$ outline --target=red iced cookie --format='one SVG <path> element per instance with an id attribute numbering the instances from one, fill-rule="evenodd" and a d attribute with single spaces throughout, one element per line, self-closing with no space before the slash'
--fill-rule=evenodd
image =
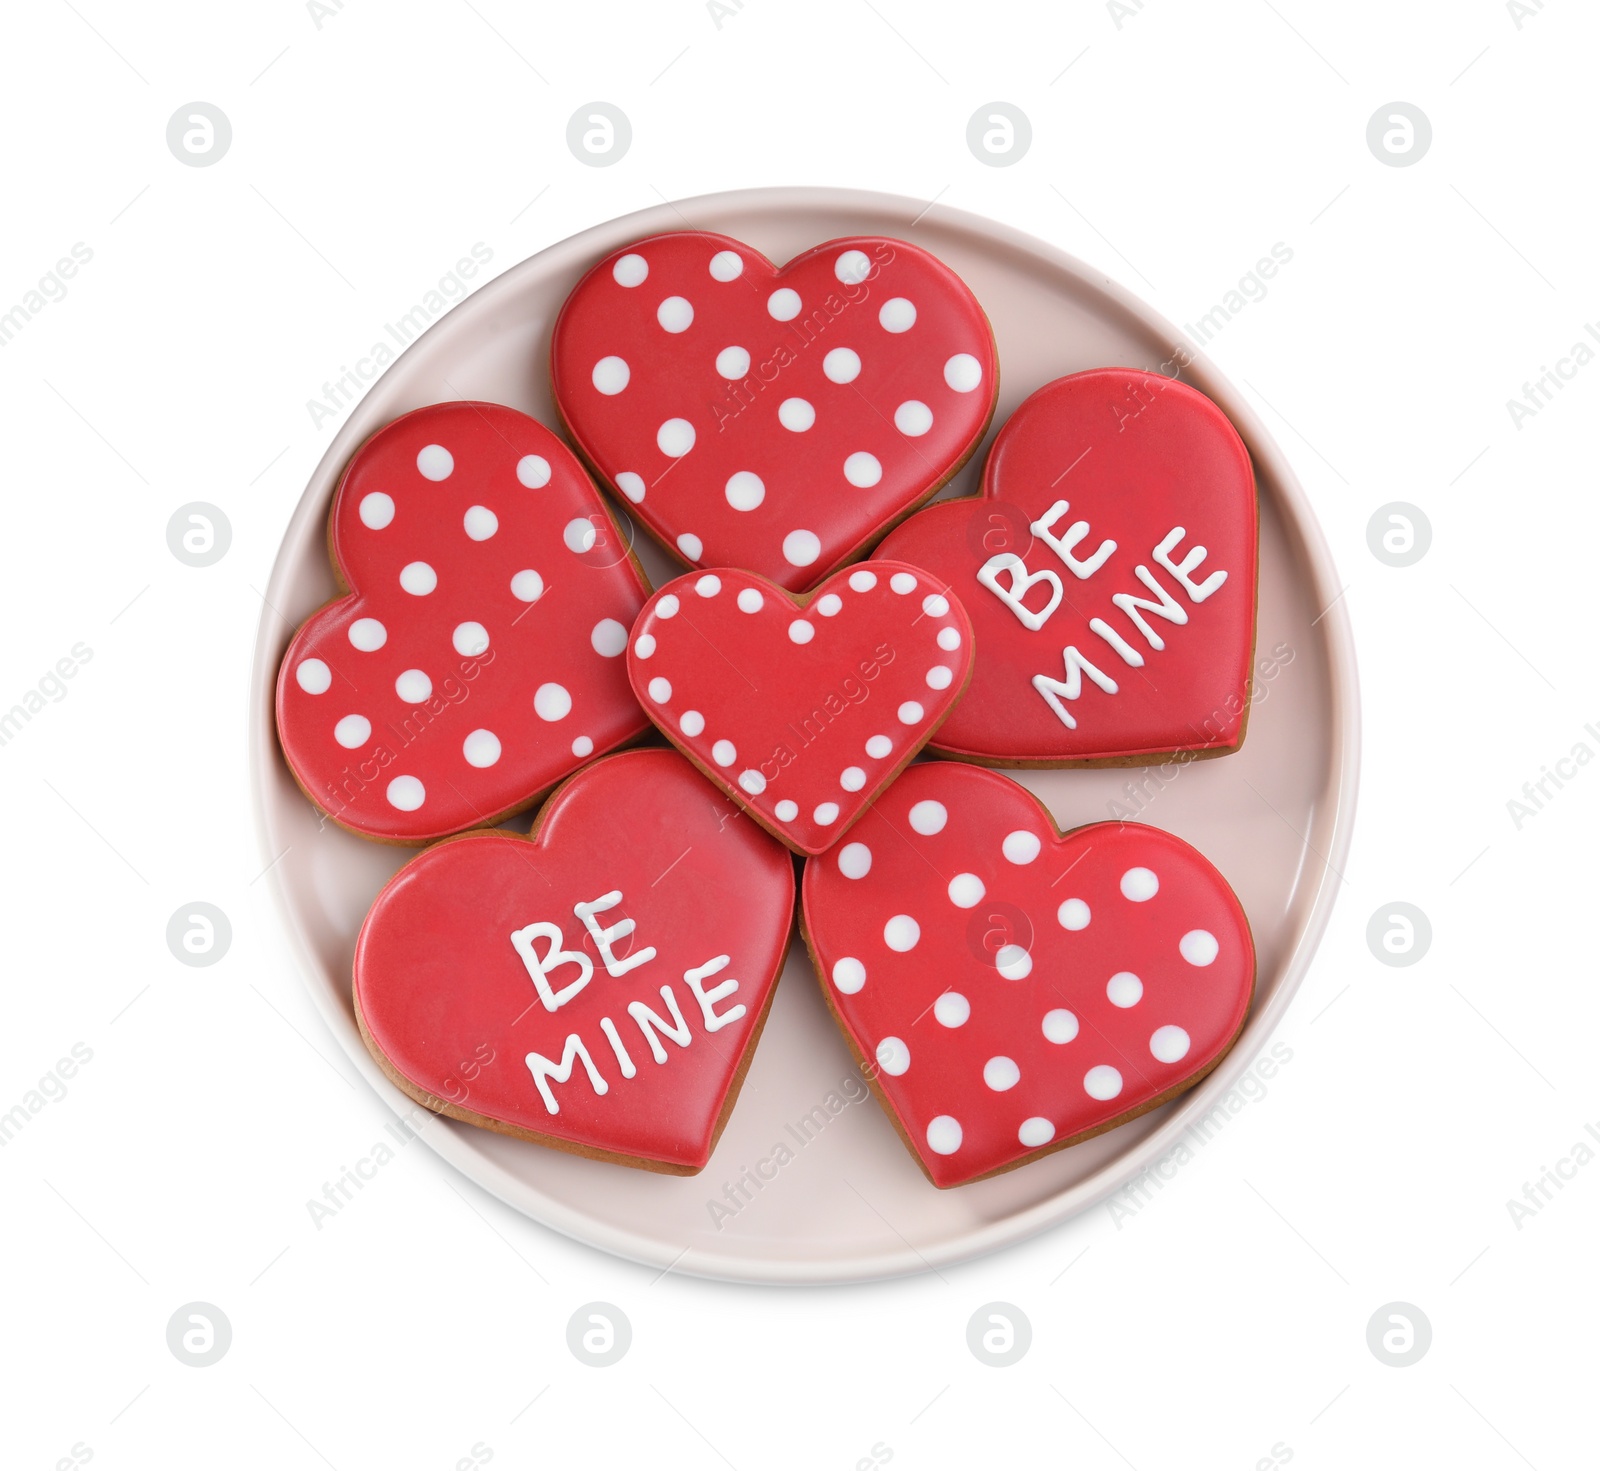
<path id="1" fill-rule="evenodd" d="M 951 762 L 912 766 L 863 817 L 845 844 L 805 865 L 801 919 L 826 999 L 905 1141 L 933 1183 L 944 1188 L 988 1176 L 1123 1123 L 1196 1083 L 1226 1054 L 1243 1025 L 1254 985 L 1255 955 L 1247 919 L 1226 881 L 1198 851 L 1160 829 L 1102 822 L 1061 835 L 1037 799 L 1003 775 Z"/>
<path id="2" fill-rule="evenodd" d="M 435 845 L 408 863 L 377 897 L 360 933 L 354 963 L 354 1003 L 367 1044 L 395 1084 L 430 1110 L 578 1154 L 681 1175 L 704 1167 L 739 1090 L 786 954 L 794 899 L 793 861 L 785 850 L 714 791 L 674 752 L 649 748 L 593 763 L 563 786 L 542 810 L 530 839 L 504 832 L 475 832 Z"/>
<path id="3" fill-rule="evenodd" d="M 961 604 L 926 573 L 898 563 L 869 561 L 834 576 L 808 597 L 796 598 L 761 577 L 731 569 L 685 575 L 655 593 L 634 628 L 627 661 L 635 694 L 657 726 L 715 783 L 794 850 L 814 855 L 830 847 L 931 736 L 965 689 L 972 664 L 972 631 Z"/>
<path id="4" fill-rule="evenodd" d="M 978 445 L 993 410 L 998 365 L 989 323 L 965 284 L 936 258 L 904 241 L 873 237 L 834 240 L 809 251 L 780 269 L 750 247 L 724 236 L 685 231 L 640 241 L 602 260 L 574 289 L 555 327 L 551 367 L 556 402 L 579 448 L 659 539 L 692 566 L 744 566 L 794 591 L 812 586 L 948 480 Z"/>
<path id="5" fill-rule="evenodd" d="M 591 756 L 632 739 L 649 727 L 628 686 L 624 659 L 627 633 L 649 590 L 582 467 L 556 436 L 523 413 L 488 403 L 448 403 L 407 413 L 375 434 L 354 455 L 334 498 L 329 527 L 330 553 L 345 594 L 317 612 L 298 631 L 281 663 L 276 721 L 285 756 L 302 789 L 341 826 L 377 839 L 414 844 L 499 819 L 524 807 Z"/>
<path id="6" fill-rule="evenodd" d="M 979 653 L 970 693 L 942 730 L 934 749 L 981 762 L 1046 766 L 1080 761 L 1137 762 L 1160 752 L 1232 750 L 1243 740 L 1256 603 L 1257 503 L 1249 454 L 1226 415 L 1201 393 L 1160 375 L 1128 369 L 1102 369 L 1057 380 L 1030 396 L 1003 426 L 989 455 L 980 496 L 943 502 L 912 517 L 885 540 L 878 553 L 926 568 L 955 587 L 972 616 Z"/>

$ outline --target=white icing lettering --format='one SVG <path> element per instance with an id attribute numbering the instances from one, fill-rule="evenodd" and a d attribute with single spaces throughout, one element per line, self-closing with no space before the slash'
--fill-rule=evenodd
<path id="1" fill-rule="evenodd" d="M 574 912 L 594 939 L 597 950 L 608 974 L 613 977 L 618 977 L 653 958 L 657 953 L 654 947 L 647 947 L 621 960 L 613 953 L 613 944 L 634 932 L 637 923 L 631 918 L 626 918 L 607 928 L 602 928 L 595 919 L 596 913 L 611 909 L 622 901 L 621 890 L 614 890 L 589 903 L 580 902 L 574 906 Z"/>
<path id="2" fill-rule="evenodd" d="M 1005 603 L 1029 631 L 1039 631 L 1061 602 L 1064 588 L 1058 575 L 1049 569 L 1030 574 L 1022 558 L 1013 553 L 1003 553 L 990 557 L 977 572 L 977 580 Z M 1041 582 L 1047 583 L 1051 590 L 1049 600 L 1039 612 L 1031 612 L 1025 604 L 1026 595 L 1033 586 Z M 1009 574 L 1009 586 L 1001 586 L 1001 574 Z"/>
<path id="3" fill-rule="evenodd" d="M 1144 565 L 1135 566 L 1135 574 L 1161 601 L 1155 602 L 1140 598 L 1130 593 L 1116 593 L 1112 600 L 1138 627 L 1153 650 L 1162 651 L 1165 647 L 1164 641 L 1142 614 L 1147 611 L 1180 626 L 1188 622 L 1187 612 Z M 1226 573 L 1218 574 L 1225 579 Z"/>
<path id="4" fill-rule="evenodd" d="M 636 1076 L 637 1070 L 619 1035 L 615 1024 L 609 1016 L 601 1017 L 600 1025 L 618 1061 L 623 1079 L 630 1079 Z"/>
<path id="5" fill-rule="evenodd" d="M 1086 579 L 1102 567 L 1116 549 L 1116 542 L 1105 539 L 1088 559 L 1081 560 L 1073 555 L 1076 548 L 1090 533 L 1088 521 L 1079 520 L 1071 524 L 1065 533 L 1059 537 L 1052 535 L 1054 524 L 1070 510 L 1067 500 L 1058 500 L 1037 520 L 1030 524 L 1029 530 L 1051 547 L 1074 575 L 1081 580 Z"/>
<path id="6" fill-rule="evenodd" d="M 703 988 L 703 981 L 724 969 L 729 962 L 729 956 L 721 954 L 700 967 L 686 971 L 684 977 L 700 1006 L 704 1026 L 707 1033 L 713 1033 L 745 1016 L 748 1010 L 743 1003 L 736 1004 L 727 1011 L 719 1014 L 713 1010 L 714 1004 L 732 995 L 738 988 L 739 982 L 731 977 L 720 982 L 708 991 Z"/>
<path id="7" fill-rule="evenodd" d="M 1228 574 L 1220 569 L 1198 584 L 1192 581 L 1190 576 L 1205 559 L 1208 550 L 1203 546 L 1194 546 L 1177 565 L 1171 559 L 1172 550 L 1187 534 L 1184 527 L 1174 527 L 1154 550 L 1153 558 L 1172 574 L 1196 603 L 1203 602 L 1225 584 Z"/>
<path id="8" fill-rule="evenodd" d="M 1090 620 L 1089 626 L 1090 630 L 1103 638 L 1124 661 L 1133 668 L 1143 667 L 1145 662 L 1143 656 L 1124 639 L 1121 634 L 1099 617 Z"/>
<path id="9" fill-rule="evenodd" d="M 560 1111 L 551 1088 L 549 1079 L 565 1084 L 572 1078 L 575 1062 L 581 1059 L 595 1094 L 600 1097 L 607 1093 L 608 1085 L 596 1067 L 579 1034 L 575 1032 L 567 1036 L 560 1064 L 555 1064 L 538 1052 L 529 1052 L 525 1059 L 549 1114 L 558 1115 Z"/>
<path id="10" fill-rule="evenodd" d="M 665 1064 L 669 1058 L 658 1037 L 658 1033 L 669 1037 L 681 1048 L 687 1048 L 692 1040 L 692 1035 L 670 985 L 662 985 L 660 994 L 676 1025 L 671 1026 L 642 1001 L 631 1002 L 627 1008 L 648 1044 L 657 1064 Z"/>
<path id="11" fill-rule="evenodd" d="M 1092 681 L 1107 694 L 1117 694 L 1118 686 L 1113 680 L 1084 657 L 1076 647 L 1070 645 L 1063 650 L 1064 675 L 1061 681 L 1042 674 L 1033 676 L 1032 685 L 1069 729 L 1075 729 L 1077 723 L 1065 706 L 1063 700 L 1076 700 L 1082 693 L 1082 674 L 1087 674 Z"/>
<path id="12" fill-rule="evenodd" d="M 513 932 L 509 938 L 534 981 L 545 1008 L 553 1012 L 576 996 L 591 980 L 594 968 L 593 963 L 585 952 L 563 950 L 563 935 L 560 926 L 549 922 L 536 922 Z M 569 963 L 578 966 L 579 977 L 558 991 L 552 990 L 548 974 L 561 965 Z M 549 941 L 542 960 L 537 954 L 534 942 L 539 938 Z"/>

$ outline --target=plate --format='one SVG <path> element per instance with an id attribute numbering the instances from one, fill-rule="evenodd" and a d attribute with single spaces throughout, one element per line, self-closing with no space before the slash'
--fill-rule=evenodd
<path id="1" fill-rule="evenodd" d="M 530 1218 L 587 1243 L 661 1269 L 732 1281 L 803 1284 L 861 1281 L 942 1267 L 1030 1237 L 1101 1201 L 1172 1148 L 1186 1129 L 1213 1109 L 1265 1044 L 1305 973 L 1328 919 L 1351 834 L 1360 735 L 1353 646 L 1329 552 L 1289 464 L 1243 397 L 1201 356 L 1179 374 L 1223 407 L 1254 455 L 1261 505 L 1258 661 L 1285 645 L 1272 679 L 1262 681 L 1241 752 L 1184 766 L 1014 773 L 1046 802 L 1062 828 L 1128 814 L 1179 834 L 1205 853 L 1237 890 L 1255 933 L 1260 967 L 1252 1014 L 1238 1045 L 1200 1087 L 1171 1104 L 1097 1138 L 986 1182 L 942 1192 L 930 1187 L 856 1074 L 797 939 L 781 979 L 766 1032 L 716 1153 L 702 1175 L 680 1179 L 573 1157 L 429 1115 L 418 1132 L 462 1173 Z M 1172 371 L 1182 334 L 1106 277 L 1038 239 L 966 213 L 872 192 L 787 187 L 732 192 L 658 206 L 585 231 L 513 267 L 441 318 L 376 381 L 322 458 L 286 531 L 266 595 L 252 683 L 251 770 L 260 847 L 283 921 L 318 1009 L 358 1069 L 398 1115 L 413 1111 L 364 1050 L 351 1009 L 351 964 L 355 939 L 371 900 L 411 851 L 369 843 L 319 820 L 284 766 L 273 729 L 273 681 L 293 627 L 336 592 L 325 544 L 325 519 L 340 470 L 365 437 L 401 413 L 433 402 L 477 397 L 510 405 L 557 425 L 545 368 L 553 323 L 566 294 L 596 261 L 631 240 L 690 227 L 733 235 L 780 263 L 827 238 L 871 233 L 902 237 L 934 252 L 969 283 L 994 324 L 1001 364 L 999 403 L 990 435 L 1035 387 L 1064 374 L 1107 364 Z M 641 533 L 640 558 L 656 584 L 681 570 Z M 975 492 L 988 440 L 944 494 Z"/>

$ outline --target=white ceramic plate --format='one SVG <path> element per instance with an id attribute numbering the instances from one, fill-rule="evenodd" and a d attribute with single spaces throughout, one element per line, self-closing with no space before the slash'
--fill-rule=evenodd
<path id="1" fill-rule="evenodd" d="M 1330 911 L 1351 832 L 1358 750 L 1358 701 L 1352 644 L 1328 551 L 1288 463 L 1240 394 L 1201 358 L 1181 374 L 1228 412 L 1254 456 L 1262 502 L 1258 658 L 1286 643 L 1294 657 L 1263 689 L 1241 753 L 1188 766 L 1164 786 L 1142 770 L 1021 772 L 1065 828 L 1108 817 L 1130 784 L 1155 794 L 1138 815 L 1198 845 L 1237 890 L 1258 941 L 1259 975 L 1253 1014 L 1237 1047 L 1200 1087 L 1178 1101 L 1103 1136 L 987 1182 L 943 1192 L 931 1188 L 870 1096 L 832 1113 L 854 1071 L 796 941 L 764 1035 L 716 1154 L 700 1177 L 677 1178 L 585 1160 L 447 1120 L 434 1121 L 423 1135 L 447 1160 L 498 1197 L 545 1225 L 642 1263 L 708 1277 L 776 1283 L 838 1283 L 908 1273 L 972 1257 L 1038 1233 L 1101 1200 L 1170 1148 L 1192 1120 L 1209 1111 L 1265 1043 L 1305 972 Z M 996 429 L 1027 394 L 1056 376 L 1106 364 L 1159 369 L 1184 341 L 1174 328 L 1106 278 L 1042 242 L 971 215 L 885 194 L 819 189 L 737 191 L 653 208 L 586 231 L 514 267 L 435 323 L 373 386 L 322 459 L 288 527 L 271 580 L 255 654 L 250 741 L 261 852 L 305 977 L 326 1022 L 359 1069 L 398 1114 L 412 1107 L 371 1061 L 357 1033 L 350 999 L 352 946 L 371 899 L 411 851 L 369 843 L 319 821 L 283 765 L 272 726 L 276 666 L 295 624 L 335 593 L 323 532 L 338 474 L 360 441 L 401 413 L 433 402 L 474 397 L 511 405 L 556 426 L 546 371 L 552 323 L 566 295 L 592 263 L 632 239 L 694 227 L 740 237 L 779 263 L 828 238 L 865 234 L 900 236 L 931 250 L 965 278 L 992 319 L 1002 363 Z M 680 570 L 641 535 L 640 557 L 656 582 Z M 946 493 L 975 491 L 987 442 Z M 781 1157 L 780 1143 L 794 1156 L 765 1179 L 746 1171 Z"/>

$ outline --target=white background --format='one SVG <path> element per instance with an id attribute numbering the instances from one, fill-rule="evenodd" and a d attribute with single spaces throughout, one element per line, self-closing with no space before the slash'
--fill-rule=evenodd
<path id="1" fill-rule="evenodd" d="M 3 312 L 81 241 L 93 259 L 0 349 L 5 488 L 0 708 L 10 708 L 80 642 L 93 655 L 0 751 L 7 932 L 0 1113 L 25 1099 L 76 1043 L 93 1058 L 1 1148 L 0 1443 L 5 1465 L 445 1467 L 467 1464 L 807 1467 L 1069 1464 L 1079 1468 L 1591 1465 L 1599 1164 L 1574 1161 L 1586 1121 L 1597 1126 L 1593 822 L 1600 767 L 1585 766 L 1518 828 L 1506 804 L 1579 742 L 1600 753 L 1600 687 L 1592 657 L 1595 363 L 1518 428 L 1506 405 L 1600 318 L 1594 198 L 1596 12 L 1578 1 L 1311 4 L 1305 0 L 937 6 L 898 0 L 750 0 L 717 23 L 698 2 L 524 8 L 503 0 L 332 1 L 319 25 L 302 3 L 143 5 L 47 0 L 5 20 Z M 1100 1210 L 997 1258 L 877 1287 L 758 1291 L 657 1275 L 534 1227 L 413 1147 L 318 1231 L 305 1203 L 381 1138 L 387 1114 L 320 1023 L 280 937 L 250 823 L 245 754 L 249 656 L 279 535 L 337 423 L 313 424 L 306 403 L 478 241 L 500 269 L 598 220 L 711 190 L 792 182 L 880 188 L 972 210 L 1033 232 L 1104 269 L 1178 323 L 1195 321 L 1280 241 L 1294 260 L 1207 345 L 1290 453 L 1340 563 L 1362 663 L 1366 751 L 1358 834 L 1330 931 L 1279 1038 L 1294 1054 L 1263 1098 L 1131 1218 Z M 629 114 L 633 147 L 613 168 L 584 167 L 565 146 L 568 116 L 598 98 Z M 214 968 L 182 967 L 166 948 L 167 917 L 197 899 L 231 917 L 232 949 Z M 165 146 L 167 118 L 197 98 L 227 113 L 233 146 L 214 167 L 184 168 Z M 566 1348 L 567 1317 L 602 1299 L 632 1320 L 633 1348 L 614 1368 L 584 1366 Z M 966 147 L 968 117 L 997 98 L 1029 115 L 1033 147 L 1015 166 L 987 168 Z M 234 543 L 214 567 L 188 568 L 167 550 L 167 519 L 190 500 L 224 508 Z M 1366 145 L 1368 117 L 1400 98 L 1432 120 L 1433 146 L 1414 167 L 1384 167 Z M 1009 1369 L 979 1363 L 965 1342 L 968 1317 L 995 1299 L 1027 1314 L 1033 1348 Z M 1428 914 L 1433 946 L 1414 967 L 1382 966 L 1367 947 L 1368 918 L 1398 899 Z M 1420 506 L 1434 529 L 1429 554 L 1398 570 L 1368 551 L 1367 520 L 1391 500 Z M 1399 1369 L 1368 1350 L 1367 1320 L 1388 1302 L 1413 1303 L 1433 1325 L 1428 1354 Z M 167 1319 L 201 1299 L 233 1324 L 227 1356 L 200 1370 L 167 1350 Z M 1518 1222 L 1506 1204 L 1563 1159 L 1572 1178 Z"/>

